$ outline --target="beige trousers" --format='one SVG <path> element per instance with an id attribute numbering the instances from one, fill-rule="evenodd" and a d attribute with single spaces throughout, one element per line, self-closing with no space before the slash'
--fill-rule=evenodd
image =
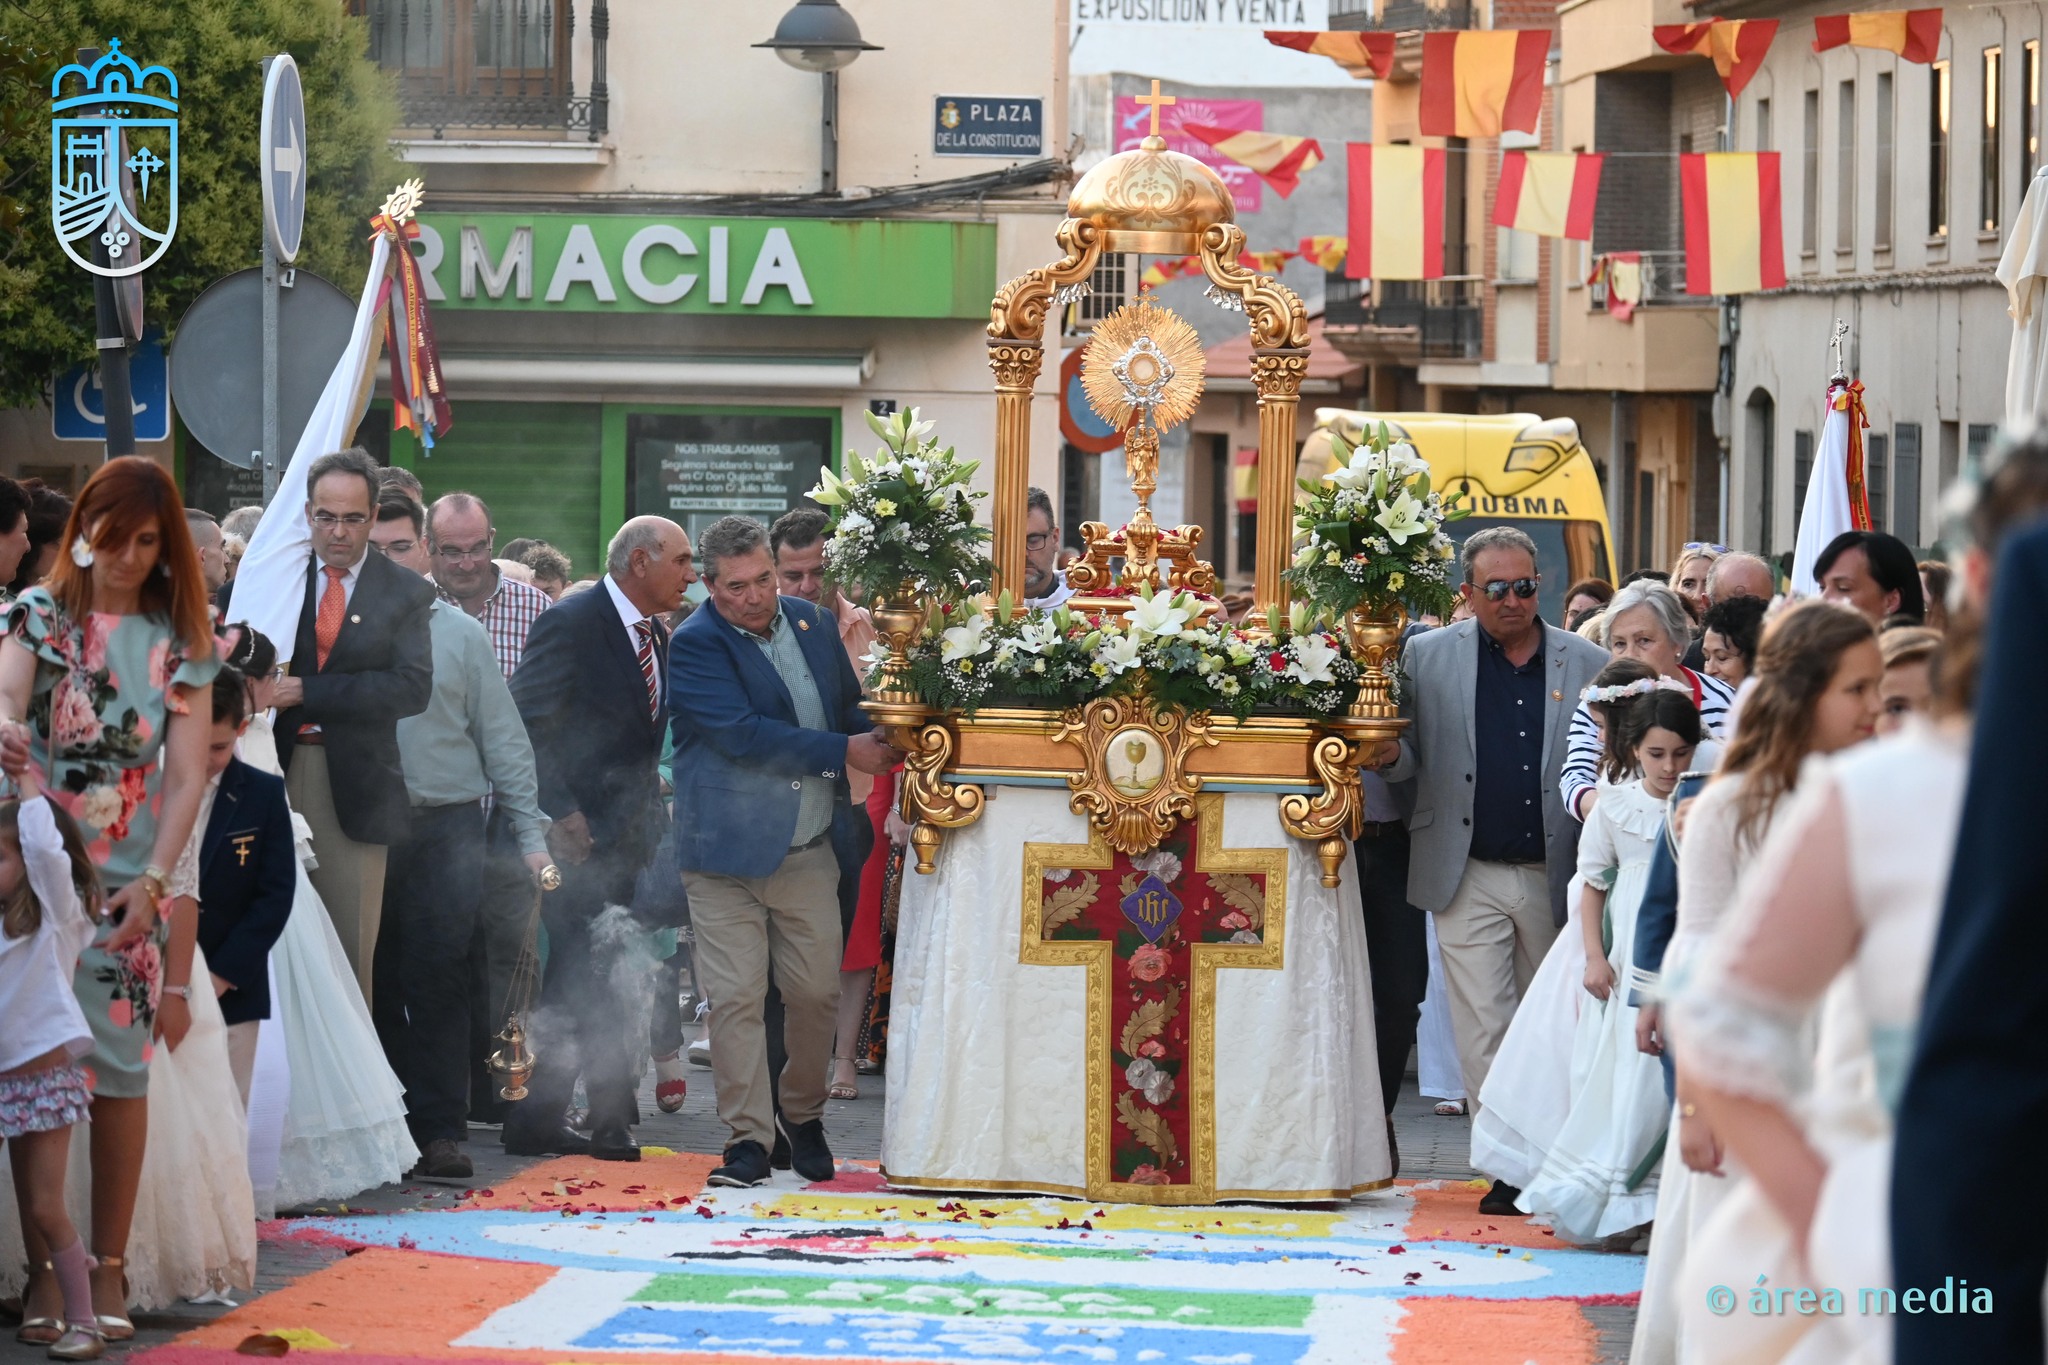
<path id="1" fill-rule="evenodd" d="M 294 749 L 287 777 L 287 792 L 291 807 L 305 817 L 313 834 L 313 853 L 318 865 L 308 872 L 355 973 L 366 1005 L 371 1002 L 374 950 L 381 918 L 387 849 L 382 845 L 354 842 L 342 830 L 334 802 L 324 747 L 302 744 Z"/>
<path id="2" fill-rule="evenodd" d="M 829 842 L 791 855 L 768 877 L 748 878 L 684 871 L 695 938 L 693 953 L 700 986 L 712 1005 L 708 1021 L 718 1114 L 732 1132 L 731 1142 L 751 1140 L 770 1148 L 774 1138 L 774 1111 L 763 1022 L 763 1005 L 771 962 L 785 1007 L 785 1043 L 789 1058 L 779 1082 L 782 1112 L 793 1127 L 823 1115 L 840 983 L 843 938 L 838 905 L 839 864 Z"/>
<path id="3" fill-rule="evenodd" d="M 1556 937 L 1546 867 L 1541 864 L 1512 865 L 1468 860 L 1456 893 L 1435 920 L 1452 1025 L 1470 1111 L 1476 1115 L 1482 1085 L 1530 980 Z"/>

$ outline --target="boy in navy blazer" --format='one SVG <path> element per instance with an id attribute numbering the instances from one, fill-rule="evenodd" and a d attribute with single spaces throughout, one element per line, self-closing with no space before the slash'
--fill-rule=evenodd
<path id="1" fill-rule="evenodd" d="M 259 1023 L 270 1015 L 269 954 L 289 919 L 296 890 L 296 848 L 283 779 L 235 758 L 235 743 L 247 725 L 246 681 L 234 668 L 222 668 L 214 681 L 208 763 L 211 803 L 200 848 L 200 910 L 197 941 L 205 956 L 227 1029 L 231 1066 L 246 1105 L 251 1081 Z"/>

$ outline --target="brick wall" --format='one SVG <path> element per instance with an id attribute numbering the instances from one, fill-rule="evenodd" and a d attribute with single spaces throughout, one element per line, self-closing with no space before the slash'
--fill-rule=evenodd
<path id="1" fill-rule="evenodd" d="M 1672 78 L 1669 72 L 1627 72 L 1596 75 L 1594 146 L 1610 152 L 1652 152 L 1657 156 L 1611 156 L 1604 167 L 1594 230 L 1594 251 L 1671 250 L 1680 246 L 1681 230 L 1677 209 L 1677 166 L 1668 156 L 1676 144 L 1673 129 Z"/>

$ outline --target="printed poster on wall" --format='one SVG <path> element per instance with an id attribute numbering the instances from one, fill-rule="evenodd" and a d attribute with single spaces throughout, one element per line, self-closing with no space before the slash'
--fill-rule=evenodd
<path id="1" fill-rule="evenodd" d="M 628 414 L 627 423 L 629 515 L 661 515 L 678 523 L 695 540 L 708 525 L 729 514 L 747 515 L 766 526 L 795 506 L 815 506 L 805 496 L 818 482 L 820 469 L 830 462 L 835 421 L 824 415 L 742 414 Z"/>
<path id="2" fill-rule="evenodd" d="M 1160 127 L 1169 149 L 1190 156 L 1217 171 L 1231 190 L 1237 214 L 1257 213 L 1261 205 L 1263 185 L 1252 170 L 1221 155 L 1214 147 L 1180 131 L 1182 121 L 1223 127 L 1235 131 L 1255 131 L 1263 129 L 1263 100 L 1198 98 L 1182 95 L 1176 104 L 1161 109 Z M 1116 151 L 1136 149 L 1149 130 L 1150 105 L 1141 105 L 1135 95 L 1119 95 L 1114 105 Z"/>

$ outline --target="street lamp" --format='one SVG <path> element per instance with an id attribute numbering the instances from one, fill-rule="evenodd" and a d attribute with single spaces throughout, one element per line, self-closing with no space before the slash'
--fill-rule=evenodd
<path id="1" fill-rule="evenodd" d="M 782 17 L 772 38 L 753 46 L 773 50 L 780 59 L 796 69 L 823 74 L 824 84 L 822 122 L 822 193 L 837 193 L 837 170 L 838 72 L 865 51 L 882 50 L 861 38 L 856 20 L 834 0 L 798 0 L 795 6 Z"/>

